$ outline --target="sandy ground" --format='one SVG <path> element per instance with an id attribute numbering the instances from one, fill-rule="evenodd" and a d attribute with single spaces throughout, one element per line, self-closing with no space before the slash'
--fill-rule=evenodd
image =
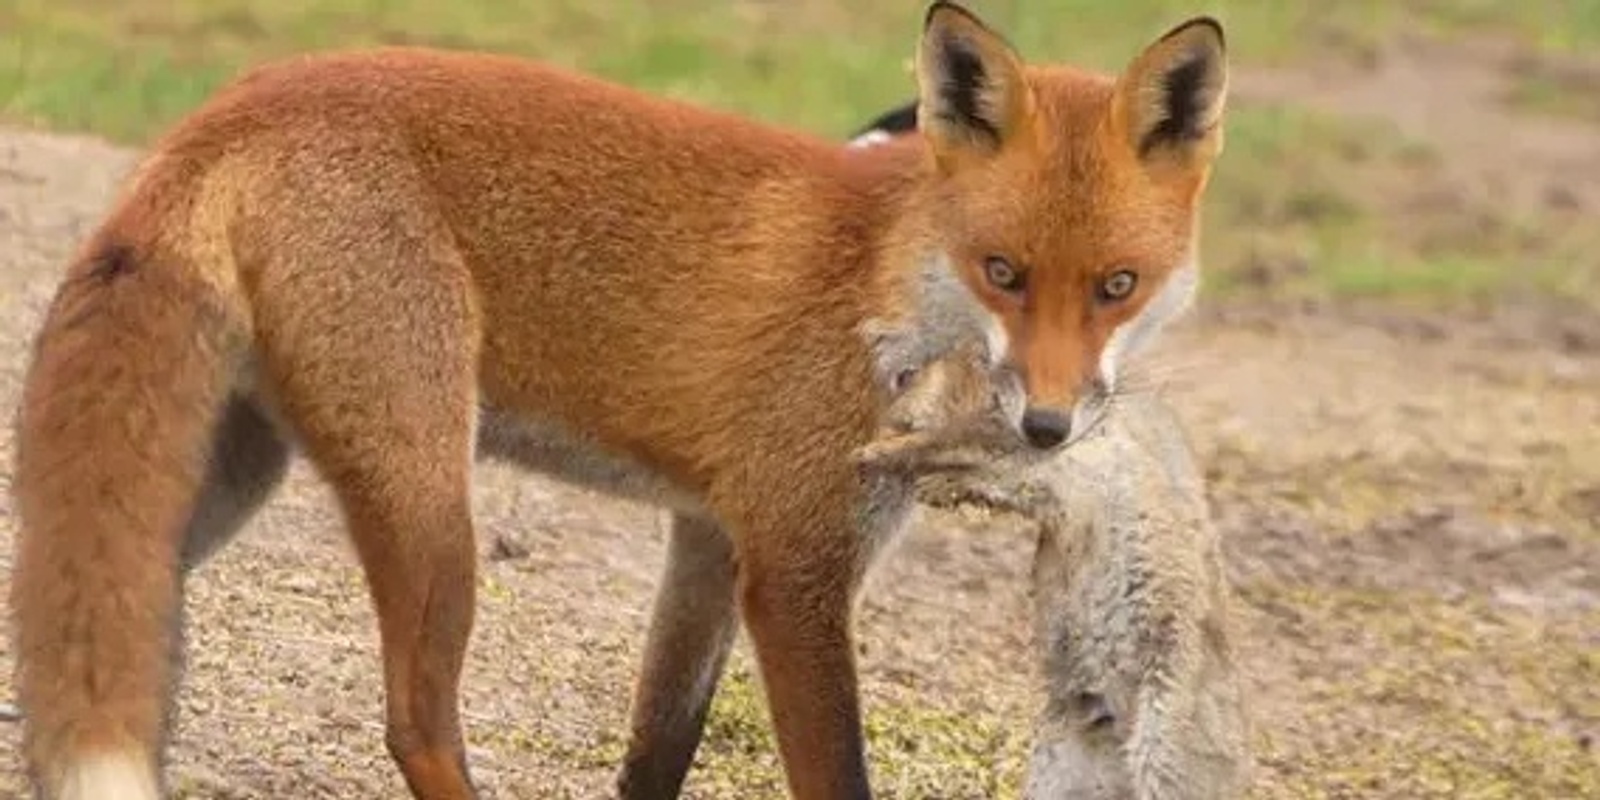
<path id="1" fill-rule="evenodd" d="M 1241 637 L 1261 764 L 1255 798 L 1563 798 L 1600 794 L 1600 320 L 1540 306 L 1521 306 L 1471 319 L 1361 307 L 1315 308 L 1235 304 L 1207 306 L 1171 338 L 1150 370 L 1188 419 L 1208 474 L 1238 593 Z M 184 797 L 401 797 L 402 784 L 383 751 L 375 628 L 362 583 L 324 488 L 301 462 L 290 482 L 240 541 L 190 579 L 188 660 L 171 767 Z M 472 765 L 488 797 L 605 797 L 620 748 L 627 698 L 663 544 L 664 519 L 655 513 L 491 466 L 478 484 L 482 607 L 464 682 Z M 1031 543 L 1017 531 L 929 517 L 877 579 L 863 609 L 860 641 L 878 787 L 882 797 L 987 797 L 1011 787 L 1036 703 L 1025 580 Z M 1245 76 L 1243 96 L 1308 99 L 1334 111 L 1388 115 L 1478 164 L 1439 176 L 1446 190 L 1500 192 L 1511 201 L 1592 209 L 1600 202 L 1600 135 L 1575 121 L 1471 117 L 1482 80 L 1438 68 L 1460 91 L 1421 93 L 1448 107 L 1427 114 L 1368 85 L 1312 74 Z M 132 155 L 91 140 L 0 130 L 0 405 L 12 409 L 29 341 L 67 250 L 93 221 Z M 777 776 L 759 705 L 746 645 L 741 642 L 688 797 L 775 797 Z M 14 726 L 0 722 L 0 796 L 21 796 Z M 15 523 L 8 504 L 0 514 L 0 552 L 8 560 Z M 1364 72 L 1365 82 L 1420 80 L 1403 61 L 1393 74 Z M 0 434 L 8 483 L 11 430 Z M 10 693 L 9 675 L 0 673 L 0 700 Z"/>

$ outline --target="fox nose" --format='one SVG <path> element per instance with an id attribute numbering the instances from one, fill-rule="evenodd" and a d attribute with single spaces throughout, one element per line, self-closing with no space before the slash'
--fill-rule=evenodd
<path id="1" fill-rule="evenodd" d="M 1038 449 L 1047 450 L 1061 445 L 1068 437 L 1071 431 L 1071 417 L 1067 414 L 1050 408 L 1029 408 L 1024 412 L 1021 422 L 1022 433 L 1030 445 Z"/>

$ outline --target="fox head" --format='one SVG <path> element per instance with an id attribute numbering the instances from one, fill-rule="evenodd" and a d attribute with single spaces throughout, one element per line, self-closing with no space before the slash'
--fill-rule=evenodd
<path id="1" fill-rule="evenodd" d="M 1227 78 L 1224 34 L 1219 22 L 1203 16 L 1178 25 L 1144 48 L 1118 76 L 1104 76 L 1064 66 L 1026 66 L 1009 43 L 970 12 L 951 2 L 936 2 L 929 8 L 916 54 L 918 88 L 914 120 L 930 163 L 923 195 L 919 259 L 955 276 L 985 314 L 997 359 L 1016 373 L 1027 396 L 1019 430 L 1033 447 L 1048 449 L 1070 442 L 1096 419 L 1117 387 L 1119 366 L 1189 304 L 1197 285 L 1198 211 L 1213 161 L 1221 151 Z M 883 137 L 869 134 L 857 146 Z"/>

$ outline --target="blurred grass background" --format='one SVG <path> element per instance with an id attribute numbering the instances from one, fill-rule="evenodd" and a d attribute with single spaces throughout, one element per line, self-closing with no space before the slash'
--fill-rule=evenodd
<path id="1" fill-rule="evenodd" d="M 880 107 L 901 100 L 911 88 L 908 65 L 924 2 L 887 2 L 716 0 L 589 0 L 406 2 L 391 0 L 308 0 L 289 4 L 262 0 L 8 0 L 0 12 L 0 107 L 8 117 L 95 131 L 125 142 L 140 142 L 188 110 L 242 67 L 267 59 L 311 50 L 385 44 L 418 44 L 521 54 L 576 67 L 641 87 L 824 132 L 843 132 Z M 1519 2 L 1392 0 L 1197 2 L 1142 0 L 1112 3 L 1092 0 L 976 0 L 969 2 L 1031 57 L 1070 60 L 1114 70 L 1148 39 L 1190 14 L 1212 13 L 1226 21 L 1236 63 L 1267 64 L 1372 46 L 1398 28 L 1459 33 L 1485 29 L 1505 30 L 1542 48 L 1576 49 L 1600 39 L 1600 3 L 1545 0 Z"/>
<path id="2" fill-rule="evenodd" d="M 131 145 L 145 142 L 242 69 L 259 61 L 312 50 L 401 43 L 490 50 L 538 57 L 677 97 L 841 137 L 913 91 L 909 63 L 924 4 L 920 1 L 592 0 L 409 2 L 387 0 L 5 0 L 0 18 L 0 118 L 51 128 L 94 132 Z M 1379 121 L 1336 118 L 1290 104 L 1236 104 L 1229 121 L 1229 146 L 1212 193 L 1206 243 L 1209 289 L 1224 292 L 1268 284 L 1276 296 L 1377 297 L 1455 306 L 1487 303 L 1510 290 L 1600 306 L 1600 269 L 1573 270 L 1569 262 L 1597 242 L 1594 236 L 1544 235 L 1537 220 L 1513 219 L 1456 237 L 1418 236 L 1414 225 L 1395 227 L 1369 188 L 1407 170 L 1426 169 L 1437 154 Z M 1225 20 L 1235 67 L 1248 70 L 1370 58 L 1398 33 L 1467 38 L 1490 30 L 1537 52 L 1578 52 L 1600 39 L 1600 3 L 1595 0 L 1346 0 L 1342 2 L 1130 0 L 1114 3 L 1086 0 L 976 0 L 971 3 L 1032 59 L 1065 60 L 1115 70 L 1155 35 L 1193 13 L 1212 13 Z M 1534 110 L 1561 106 L 1562 87 L 1530 78 L 1519 97 Z"/>

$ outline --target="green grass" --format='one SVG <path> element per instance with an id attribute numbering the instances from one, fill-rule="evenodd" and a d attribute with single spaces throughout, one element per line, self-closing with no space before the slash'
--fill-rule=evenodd
<path id="1" fill-rule="evenodd" d="M 1204 250 L 1210 290 L 1223 297 L 1271 296 L 1420 302 L 1431 309 L 1483 308 L 1500 302 L 1555 299 L 1572 307 L 1600 311 L 1600 276 L 1588 256 L 1600 241 L 1585 220 L 1543 214 L 1531 216 L 1502 205 L 1496 197 L 1455 191 L 1443 156 L 1423 142 L 1408 138 L 1384 120 L 1337 117 L 1292 107 L 1243 106 L 1230 113 L 1227 145 L 1208 195 Z M 1414 198 L 1417 186 L 1434 186 L 1440 195 L 1432 208 Z"/>
<path id="2" fill-rule="evenodd" d="M 10 0 L 0 12 L 0 116 L 54 126 L 90 130 L 130 143 L 144 142 L 245 66 L 289 54 L 322 49 L 404 43 L 507 52 L 543 58 L 655 90 L 825 132 L 844 132 L 869 113 L 907 96 L 913 87 L 907 68 L 924 4 L 919 0 L 873 3 L 813 0 L 777 4 L 750 0 L 665 0 L 649 3 L 602 0 L 403 2 L 392 0 L 307 0 L 297 3 L 230 0 Z M 1119 67 L 1142 44 L 1191 14 L 1214 13 L 1228 24 L 1231 51 L 1240 63 L 1266 63 L 1324 54 L 1331 47 L 1360 47 L 1397 28 L 1422 26 L 1455 31 L 1499 26 L 1564 47 L 1600 41 L 1600 1 L 1531 0 L 1525 4 L 1360 0 L 1326 4 L 1285 0 L 1131 0 L 1119 4 L 1087 0 L 972 0 L 1029 57 L 1068 60 L 1108 69 Z"/>
<path id="3" fill-rule="evenodd" d="M 1593 0 L 1530 0 L 1526 2 L 1513 2 L 1509 0 L 1410 0 L 1403 4 L 1411 7 L 1419 22 L 1430 31 L 1448 34 L 1476 33 L 1488 31 L 1511 36 L 1543 50 L 1570 53 L 1581 53 L 1591 49 L 1600 39 L 1600 3 Z"/>
<path id="4" fill-rule="evenodd" d="M 914 91 L 909 65 L 925 2 L 698 0 L 565 0 L 421 2 L 390 0 L 307 0 L 297 3 L 236 0 L 9 0 L 0 10 L 0 119 L 59 129 L 91 131 L 129 144 L 143 144 L 248 65 L 304 51 L 398 43 L 479 49 L 538 57 L 672 96 L 841 137 Z M 1427 152 L 1390 131 L 1293 110 L 1241 106 L 1229 118 L 1229 145 L 1211 194 L 1207 234 L 1208 287 L 1226 292 L 1260 288 L 1275 292 L 1479 298 L 1528 281 L 1524 262 L 1547 263 L 1557 252 L 1469 240 L 1447 254 L 1417 241 L 1413 231 L 1387 230 L 1384 210 L 1351 175 L 1380 177 L 1386 171 L 1411 169 Z M 1463 34 L 1493 29 L 1557 51 L 1600 43 L 1600 0 L 1530 0 L 1519 4 L 1474 0 L 1348 0 L 1337 4 L 1278 0 L 973 0 L 972 4 L 1032 59 L 1070 61 L 1109 70 L 1119 68 L 1144 44 L 1178 21 L 1198 13 L 1216 14 L 1228 25 L 1231 58 L 1243 68 L 1324 58 L 1363 59 L 1383 38 L 1403 29 Z M 1532 279 L 1590 294 L 1594 276 Z"/>

